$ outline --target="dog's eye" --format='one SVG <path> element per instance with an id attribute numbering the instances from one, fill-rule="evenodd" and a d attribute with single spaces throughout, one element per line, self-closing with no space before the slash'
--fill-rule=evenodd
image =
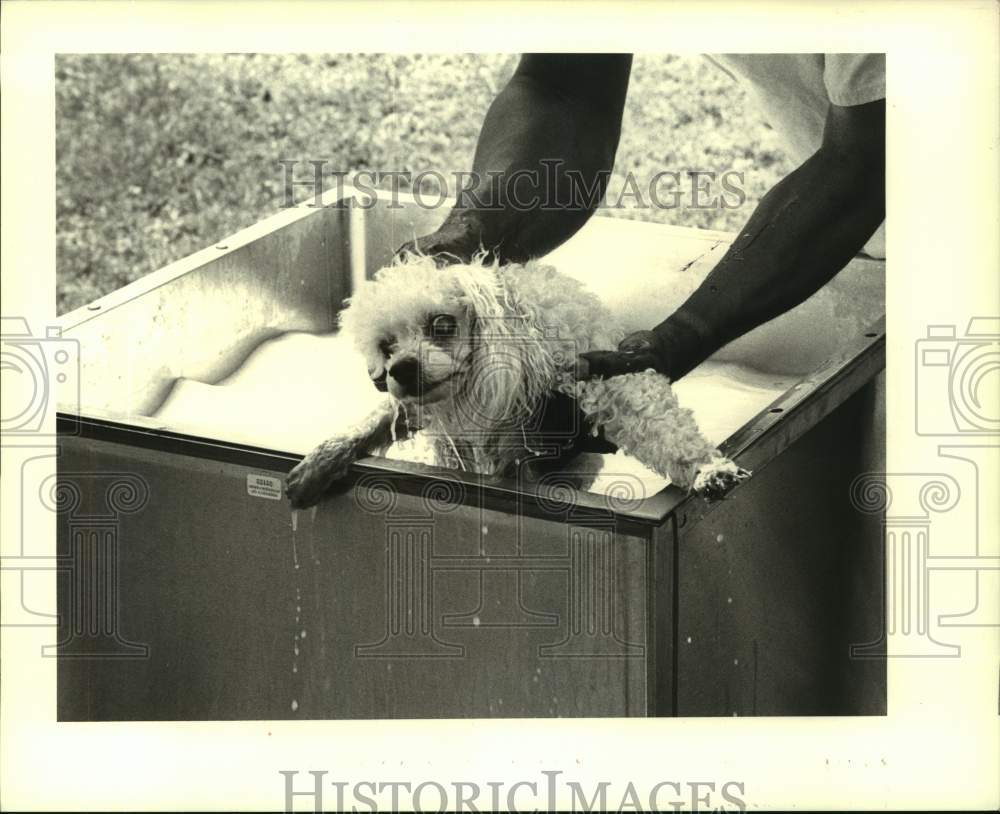
<path id="1" fill-rule="evenodd" d="M 430 336 L 437 338 L 452 338 L 458 335 L 458 323 L 454 316 L 450 314 L 440 314 L 431 318 L 428 325 Z"/>
<path id="2" fill-rule="evenodd" d="M 384 338 L 378 343 L 378 348 L 384 357 L 388 358 L 391 354 L 393 344 L 393 340 L 390 338 Z"/>

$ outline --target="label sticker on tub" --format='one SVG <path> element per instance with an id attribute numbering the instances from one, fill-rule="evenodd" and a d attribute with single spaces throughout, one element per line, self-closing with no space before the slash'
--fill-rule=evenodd
<path id="1" fill-rule="evenodd" d="M 276 500 L 280 500 L 282 496 L 282 484 L 281 479 L 270 475 L 259 473 L 251 473 L 247 475 L 247 493 L 251 496 Z"/>

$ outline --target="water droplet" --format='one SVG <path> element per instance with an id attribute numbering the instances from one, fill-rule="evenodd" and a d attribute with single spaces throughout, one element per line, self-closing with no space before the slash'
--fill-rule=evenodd
<path id="1" fill-rule="evenodd" d="M 292 673 L 296 673 L 298 672 L 297 665 L 294 665 L 293 663 L 292 669 Z"/>
<path id="2" fill-rule="evenodd" d="M 738 666 L 739 662 L 738 658 L 736 658 L 733 660 L 733 664 L 737 666 Z"/>
<path id="3" fill-rule="evenodd" d="M 481 623 L 479 617 L 477 616 L 473 618 L 472 622 L 474 627 L 479 627 Z"/>
<path id="4" fill-rule="evenodd" d="M 716 535 L 716 541 L 721 544 L 724 540 L 724 534 L 720 533 Z"/>
<path id="5" fill-rule="evenodd" d="M 298 703 L 294 698 L 291 702 L 291 710 L 294 712 L 298 710 Z"/>
<path id="6" fill-rule="evenodd" d="M 689 635 L 686 639 L 686 643 L 689 644 L 691 644 L 692 643 L 692 639 Z"/>
<path id="7" fill-rule="evenodd" d="M 303 629 L 299 634 L 302 639 L 306 638 L 307 632 L 306 634 L 306 630 Z"/>
<path id="8" fill-rule="evenodd" d="M 291 528 L 293 532 L 297 532 L 298 510 L 292 510 L 291 515 Z"/>
<path id="9" fill-rule="evenodd" d="M 732 604 L 732 597 L 727 597 L 727 604 Z"/>

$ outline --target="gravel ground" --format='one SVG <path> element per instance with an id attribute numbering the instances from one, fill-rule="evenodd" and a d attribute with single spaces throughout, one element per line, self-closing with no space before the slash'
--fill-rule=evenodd
<path id="1" fill-rule="evenodd" d="M 361 169 L 451 173 L 470 169 L 475 142 L 485 109 L 517 64 L 514 55 L 61 55 L 56 62 L 58 313 L 71 310 L 278 211 L 285 201 L 281 159 L 325 159 L 329 169 L 349 172 Z M 607 214 L 704 228 L 739 229 L 761 195 L 791 168 L 774 132 L 762 124 L 742 89 L 702 58 L 639 54 L 633 68 L 623 134 L 607 199 Z M 743 173 L 729 178 L 745 192 L 745 202 L 733 208 L 692 206 L 690 171 Z M 662 171 L 680 172 L 681 204 L 672 208 L 654 207 L 648 193 L 651 177 Z M 737 201 L 715 182 L 709 194 L 731 204 Z M 657 186 L 661 205 L 673 201 L 669 183 Z"/>

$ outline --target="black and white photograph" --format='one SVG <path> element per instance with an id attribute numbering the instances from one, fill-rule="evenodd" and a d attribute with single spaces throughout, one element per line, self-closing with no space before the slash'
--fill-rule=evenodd
<path id="1" fill-rule="evenodd" d="M 773 54 L 704 56 L 537 53 L 521 55 L 93 55 L 57 57 L 57 294 L 69 304 L 63 336 L 81 344 L 80 399 L 58 473 L 60 556 L 80 559 L 59 600 L 94 617 L 63 615 L 65 653 L 122 656 L 59 662 L 60 720 L 884 714 L 882 533 L 876 494 L 884 457 L 884 54 Z M 232 236 L 203 233 L 199 196 L 220 224 L 280 210 Z M 144 274 L 132 265 L 151 242 L 170 264 Z M 97 539 L 90 518 L 110 511 L 118 526 Z M 88 581 L 108 584 L 108 592 L 76 594 Z M 214 246 L 185 255 L 181 247 L 215 239 Z"/>
<path id="2" fill-rule="evenodd" d="M 215 45 L 191 3 L 153 3 L 129 22 L 118 3 L 95 3 L 110 29 L 84 24 L 78 48 L 57 14 L 89 20 L 76 4 L 39 3 L 56 31 L 40 52 L 5 45 L 4 96 L 12 110 L 44 88 L 44 137 L 4 113 L 4 168 L 21 164 L 18 180 L 4 183 L 4 221 L 29 222 L 29 199 L 45 201 L 46 287 L 40 312 L 6 296 L 26 285 L 29 232 L 4 229 L 3 394 L 4 584 L 5 715 L 34 688 L 49 710 L 22 754 L 20 729 L 5 720 L 6 776 L 26 777 L 47 738 L 73 737 L 73 754 L 136 733 L 122 784 L 72 798 L 16 792 L 15 809 L 128 810 L 743 810 L 754 808 L 948 807 L 946 800 L 897 785 L 915 742 L 898 712 L 935 709 L 902 681 L 915 674 L 995 730 L 979 735 L 977 780 L 955 804 L 999 805 L 998 540 L 993 488 L 1000 486 L 1000 305 L 997 294 L 996 114 L 996 79 L 942 56 L 940 75 L 967 80 L 970 97 L 918 133 L 908 66 L 921 61 L 892 25 L 891 6 L 819 5 L 840 35 L 769 38 L 762 3 L 721 4 L 753 22 L 722 37 L 652 47 L 654 24 L 692 30 L 714 4 L 582 13 L 605 37 L 560 35 L 546 21 L 572 15 L 567 5 L 542 4 L 523 46 L 443 33 L 500 24 L 486 3 L 447 23 L 460 4 L 390 6 L 384 20 L 352 4 L 254 4 Z M 225 771 L 214 784 L 194 755 L 238 731 L 257 764 L 250 786 L 228 796 Z M 996 6 L 953 3 L 976 65 L 997 63 Z M 188 749 L 169 791 L 138 786 L 140 753 L 171 762 Z M 361 32 L 387 27 L 385 38 L 294 39 L 310 18 L 336 20 Z M 774 793 L 781 760 L 814 774 Z M 23 175 L 35 139 L 53 174 Z M 241 14 L 238 3 L 206 4 L 205 20 Z M 435 763 L 420 743 L 439 743 L 461 768 Z M 807 4 L 781 4 L 789 27 L 802 26 Z M 892 191 L 923 173 L 922 199 Z M 28 3 L 9 3 L 15 26 L 29 25 Z M 947 176 L 971 187 L 964 197 L 939 190 Z M 35 665 L 8 681 L 15 651 Z M 909 23 L 939 48 L 933 25 Z"/>

